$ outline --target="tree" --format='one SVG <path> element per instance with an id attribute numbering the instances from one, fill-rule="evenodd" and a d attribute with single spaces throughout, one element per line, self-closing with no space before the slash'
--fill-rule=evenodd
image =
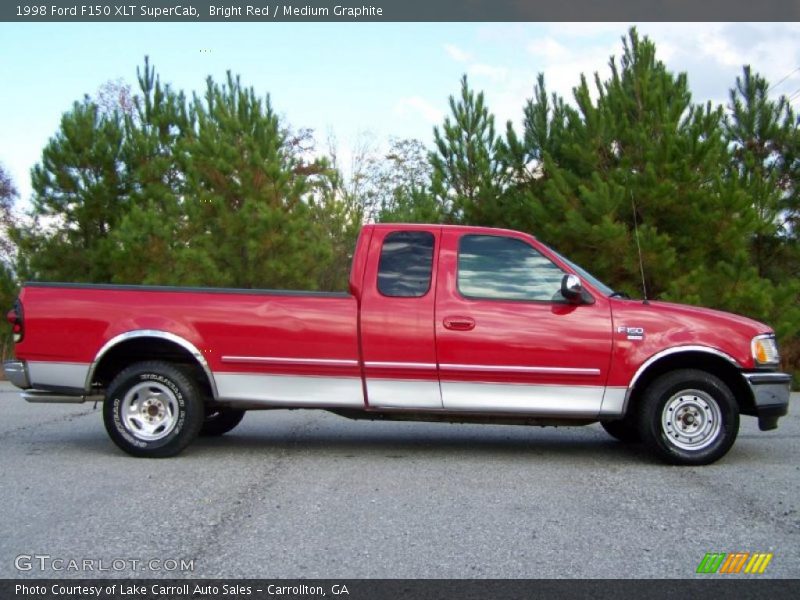
<path id="1" fill-rule="evenodd" d="M 110 282 L 113 276 L 110 234 L 127 210 L 127 195 L 125 169 L 121 155 L 124 134 L 122 120 L 118 113 L 103 114 L 95 103 L 87 97 L 62 116 L 59 130 L 43 150 L 42 161 L 32 169 L 33 205 L 31 225 L 21 225 L 12 229 L 12 235 L 26 258 L 25 276 L 33 278 L 68 281 Z"/>
<path id="2" fill-rule="evenodd" d="M 610 61 L 611 77 L 605 81 L 594 75 L 594 98 L 584 76 L 573 91 L 575 109 L 556 96 L 549 100 L 542 77 L 525 109 L 525 131 L 519 138 L 511 130 L 505 145 L 515 179 L 507 191 L 505 205 L 517 207 L 511 225 L 527 229 L 565 252 L 616 287 L 634 293 L 640 288 L 636 237 L 638 232 L 645 264 L 649 294 L 717 306 L 726 291 L 733 292 L 750 285 L 738 277 L 729 279 L 730 272 L 745 274 L 749 266 L 745 240 L 754 216 L 743 195 L 725 187 L 722 176 L 728 155 L 723 137 L 721 108 L 692 104 L 686 74 L 673 75 L 656 56 L 655 44 L 632 29 L 623 41 L 623 52 L 619 65 L 613 56 Z"/>
<path id="3" fill-rule="evenodd" d="M 729 112 L 725 121 L 726 138 L 732 153 L 728 176 L 733 184 L 745 194 L 757 217 L 750 239 L 752 263 L 758 275 L 768 281 L 771 288 L 770 301 L 763 313 L 773 325 L 780 338 L 786 360 L 796 371 L 800 371 L 800 218 L 800 153 L 800 133 L 796 116 L 785 95 L 776 100 L 769 99 L 770 86 L 765 79 L 746 65 L 730 93 Z"/>
<path id="4" fill-rule="evenodd" d="M 504 179 L 504 168 L 498 157 L 499 137 L 495 134 L 494 118 L 488 109 L 482 92 L 477 94 L 469 87 L 466 75 L 461 78 L 461 92 L 458 99 L 451 95 L 449 101 L 451 116 L 446 118 L 441 128 L 434 127 L 435 151 L 430 153 L 429 158 L 432 169 L 432 191 L 450 221 L 489 225 L 496 224 L 503 216 L 498 214 L 496 200 L 502 188 Z"/>
<path id="5" fill-rule="evenodd" d="M 14 246 L 7 234 L 10 228 L 14 226 L 15 222 L 13 211 L 15 201 L 18 197 L 18 192 L 10 177 L 0 164 L 0 314 L 4 315 L 6 310 L 10 309 L 17 292 L 17 283 L 14 276 L 13 267 Z M 9 355 L 12 343 L 10 327 L 0 327 L 0 360 L 4 360 Z"/>
<path id="6" fill-rule="evenodd" d="M 365 195 L 373 209 L 374 219 L 379 222 L 413 222 L 434 223 L 442 220 L 442 207 L 430 191 L 431 187 L 432 168 L 428 158 L 428 150 L 421 141 L 414 139 L 395 139 L 390 140 L 389 150 L 382 155 L 372 157 L 368 162 Z"/>
<path id="7" fill-rule="evenodd" d="M 125 114 L 124 125 L 125 138 L 121 154 L 126 167 L 130 199 L 129 207 L 113 233 L 113 249 L 114 281 L 120 283 L 171 284 L 186 283 L 190 277 L 179 271 L 178 254 L 191 242 L 185 230 L 184 199 L 191 193 L 186 184 L 190 158 L 185 151 L 186 139 L 192 134 L 195 125 L 184 94 L 173 90 L 169 84 L 162 84 L 146 56 L 143 68 L 136 70 L 140 93 L 133 97 L 133 109 Z"/>
<path id="8" fill-rule="evenodd" d="M 725 121 L 726 140 L 734 153 L 728 174 L 747 195 L 752 204 L 758 219 L 752 242 L 753 259 L 760 276 L 776 279 L 785 274 L 783 268 L 788 257 L 784 254 L 792 237 L 797 239 L 792 220 L 796 218 L 798 190 L 797 167 L 798 160 L 797 151 L 798 127 L 795 114 L 785 95 L 774 101 L 768 97 L 769 84 L 761 75 L 752 72 L 750 66 L 744 66 L 742 77 L 737 77 L 735 86 L 730 92 L 729 112 Z M 799 276 L 795 263 L 794 277 Z"/>
<path id="9" fill-rule="evenodd" d="M 107 115 L 111 115 L 116 112 L 126 116 L 134 114 L 135 110 L 136 100 L 132 92 L 130 85 L 126 84 L 121 78 L 116 80 L 110 80 L 101 85 L 98 90 L 96 96 L 95 101 L 102 113 Z"/>
<path id="10" fill-rule="evenodd" d="M 183 200 L 186 217 L 186 228 L 191 243 L 179 253 L 178 262 L 182 271 L 196 283 L 243 287 L 285 287 L 316 288 L 319 277 L 330 258 L 330 249 L 322 232 L 313 221 L 310 200 L 317 183 L 316 178 L 324 173 L 325 165 L 318 161 L 306 161 L 291 151 L 268 96 L 263 100 L 229 73 L 226 84 L 219 85 L 209 78 L 205 95 L 193 99 L 191 110 L 196 123 L 195 131 L 185 140 L 187 196 Z"/>
<path id="11" fill-rule="evenodd" d="M 6 172 L 2 165 L 0 165 L 0 262 L 10 267 L 15 249 L 14 245 L 9 236 L 9 232 L 15 223 L 13 212 L 15 202 L 19 195 L 17 190 L 9 175 Z"/>

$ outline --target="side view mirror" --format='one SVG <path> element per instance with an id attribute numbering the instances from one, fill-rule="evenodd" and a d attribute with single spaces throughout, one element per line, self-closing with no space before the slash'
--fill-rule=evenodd
<path id="1" fill-rule="evenodd" d="M 583 288 L 580 278 L 576 275 L 572 274 L 565 274 L 562 279 L 561 284 L 561 295 L 571 303 L 578 303 L 582 300 Z"/>

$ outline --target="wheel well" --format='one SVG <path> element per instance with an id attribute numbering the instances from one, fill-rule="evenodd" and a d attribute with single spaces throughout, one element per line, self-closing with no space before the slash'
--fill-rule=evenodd
<path id="1" fill-rule="evenodd" d="M 635 410 L 648 386 L 656 379 L 665 373 L 679 369 L 689 368 L 705 371 L 718 377 L 728 386 L 737 402 L 741 414 L 750 415 L 755 415 L 755 403 L 750 389 L 738 368 L 726 360 L 718 356 L 704 352 L 696 351 L 688 351 L 667 356 L 656 361 L 644 371 L 636 382 L 630 396 L 626 413 Z"/>
<path id="2" fill-rule="evenodd" d="M 94 371 L 91 384 L 92 388 L 106 388 L 120 371 L 132 364 L 148 360 L 160 360 L 181 366 L 187 371 L 202 388 L 207 398 L 213 398 L 211 383 L 206 372 L 189 350 L 174 342 L 160 338 L 142 337 L 123 341 L 109 349 L 101 358 Z"/>

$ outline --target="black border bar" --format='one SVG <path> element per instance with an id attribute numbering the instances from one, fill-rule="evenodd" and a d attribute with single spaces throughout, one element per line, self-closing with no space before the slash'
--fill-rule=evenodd
<path id="1" fill-rule="evenodd" d="M 800 21 L 800 0 L 617 0 L 282 0 L 82 0 L 4 0 L 0 5 L 0 21 L 23 22 L 301 22 L 564 22 L 584 21 L 605 22 L 619 21 L 630 22 L 694 22 L 698 21 L 729 22 L 775 22 Z"/>
<path id="2" fill-rule="evenodd" d="M 759 579 L 755 576 L 740 577 L 714 575 L 704 579 L 640 580 L 398 580 L 329 579 L 319 580 L 214 579 L 148 580 L 114 579 L 97 580 L 83 579 L 41 580 L 32 579 L 0 580 L 0 596 L 5 600 L 86 600 L 90 598 L 102 600 L 315 600 L 322 598 L 329 600 L 507 600 L 558 599 L 595 600 L 645 597 L 649 600 L 684 600 L 688 598 L 716 598 L 721 596 L 742 599 L 758 599 L 779 600 L 798 597 L 800 593 L 800 580 Z M 85 588 L 85 592 L 70 593 L 66 590 Z M 297 588 L 297 593 L 285 593 L 286 588 Z M 36 586 L 45 593 L 29 592 Z M 27 586 L 28 592 L 21 592 L 17 586 Z M 208 593 L 196 593 L 196 585 L 201 588 Z M 102 587 L 100 595 L 93 592 Z M 107 593 L 113 587 L 117 593 Z M 128 593 L 121 593 L 124 585 Z"/>

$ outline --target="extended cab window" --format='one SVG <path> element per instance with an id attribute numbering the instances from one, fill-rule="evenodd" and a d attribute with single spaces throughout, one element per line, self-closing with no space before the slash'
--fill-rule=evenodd
<path id="1" fill-rule="evenodd" d="M 434 242 L 434 236 L 430 232 L 416 231 L 398 231 L 388 234 L 384 240 L 380 257 L 378 277 L 378 289 L 384 296 L 399 297 L 422 297 L 427 293 L 430 287 L 432 269 Z"/>
<path id="2" fill-rule="evenodd" d="M 463 296 L 473 298 L 516 300 L 548 301 L 561 300 L 560 288 L 563 271 L 522 240 L 507 237 L 487 235 L 466 235 L 461 238 L 459 246 L 457 283 L 459 291 Z"/>

